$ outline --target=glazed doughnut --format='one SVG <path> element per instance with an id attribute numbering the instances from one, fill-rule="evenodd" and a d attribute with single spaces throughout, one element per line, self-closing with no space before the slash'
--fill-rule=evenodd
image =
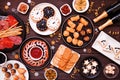
<path id="1" fill-rule="evenodd" d="M 44 14 L 41 8 L 33 8 L 30 14 L 30 18 L 35 22 L 37 22 L 41 20 L 43 18 Z"/>

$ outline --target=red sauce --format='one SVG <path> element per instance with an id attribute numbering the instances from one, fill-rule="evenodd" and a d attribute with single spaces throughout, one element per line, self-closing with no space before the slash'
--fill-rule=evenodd
<path id="1" fill-rule="evenodd" d="M 61 8 L 62 12 L 62 13 L 66 14 L 70 12 L 70 10 L 68 6 L 69 5 L 65 5 Z"/>
<path id="2" fill-rule="evenodd" d="M 31 51 L 31 56 L 34 58 L 40 58 L 42 54 L 42 50 L 41 49 L 36 47 L 37 48 L 32 48 Z"/>
<path id="3" fill-rule="evenodd" d="M 27 8 L 28 7 L 24 4 L 21 4 L 19 10 L 23 12 L 26 12 Z"/>

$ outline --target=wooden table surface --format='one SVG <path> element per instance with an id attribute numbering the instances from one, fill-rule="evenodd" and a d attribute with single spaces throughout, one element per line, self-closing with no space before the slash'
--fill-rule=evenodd
<path id="1" fill-rule="evenodd" d="M 108 58 L 104 56 L 95 50 L 91 48 L 92 45 L 98 34 L 99 33 L 95 33 L 95 35 L 91 43 L 86 47 L 81 49 L 78 49 L 70 48 L 77 52 L 81 55 L 81 57 L 73 70 L 70 74 L 68 74 L 54 67 L 57 70 L 58 74 L 57 80 L 89 80 L 81 75 L 80 72 L 74 73 L 74 69 L 76 68 L 79 69 L 79 64 L 85 57 L 92 56 L 96 57 L 101 62 L 102 66 L 101 73 L 95 78 L 91 80 L 106 80 L 108 79 L 104 76 L 103 71 L 104 66 L 109 63 L 113 63 L 117 65 L 120 69 L 120 65 L 118 65 L 114 62 Z M 92 4 L 93 4 L 92 9 L 92 11 L 88 10 L 87 12 L 82 14 L 88 17 L 92 20 L 94 18 L 99 14 L 103 12 L 105 8 L 109 6 L 117 0 L 89 0 L 91 5 Z M 46 2 L 54 4 L 59 10 L 60 6 L 66 3 L 67 3 L 72 7 L 72 0 L 32 0 L 33 4 L 29 4 L 30 8 L 27 14 L 25 15 L 23 15 L 17 12 L 14 12 L 17 15 L 23 20 L 25 24 L 28 23 L 28 17 L 31 10 L 35 5 L 41 3 Z M 29 27 L 29 34 L 26 35 L 26 39 L 30 37 L 36 36 L 37 37 L 41 37 L 45 39 L 50 43 L 50 46 L 52 40 L 56 41 L 55 46 L 54 44 L 55 48 L 52 52 L 52 57 L 61 43 L 62 44 L 67 45 L 63 42 L 62 38 L 58 41 L 57 42 L 59 33 L 60 35 L 61 29 L 61 28 L 53 35 L 55 36 L 51 38 L 50 36 L 42 36 L 37 34 L 32 30 L 30 26 Z M 22 1 L 27 3 L 27 0 L 0 0 L 0 9 L 4 11 L 11 12 L 13 12 L 13 8 L 14 9 L 16 9 L 19 3 L 22 2 Z M 102 30 L 111 36 L 115 39 L 120 42 L 120 23 L 118 23 Z M 29 69 L 29 80 L 45 80 L 44 75 L 44 69 L 38 71 Z M 12 52 L 6 53 L 8 57 L 9 60 L 14 59 L 15 59 L 14 55 L 11 54 L 16 53 L 20 54 L 20 49 L 18 47 L 18 49 Z M 95 24 L 94 25 L 95 28 L 97 28 L 97 27 L 105 22 L 106 22 L 107 19 L 105 19 Z M 6 11 L 5 6 L 5 4 L 6 6 L 7 2 L 11 2 L 11 6 Z M 114 79 L 110 79 L 113 80 L 120 80 L 120 72 L 119 75 Z M 69 16 L 73 14 L 79 14 L 73 10 L 73 7 L 72 9 L 72 13 Z M 68 16 L 64 17 L 63 15 L 62 18 L 62 24 L 64 21 Z M 36 76 L 34 75 L 36 72 L 39 73 L 39 76 Z M 47 68 L 51 67 L 50 63 L 46 68 Z M 86 49 L 86 52 L 82 51 Z M 19 60 L 21 59 L 16 59 Z M 62 27 L 61 25 L 60 27 Z"/>

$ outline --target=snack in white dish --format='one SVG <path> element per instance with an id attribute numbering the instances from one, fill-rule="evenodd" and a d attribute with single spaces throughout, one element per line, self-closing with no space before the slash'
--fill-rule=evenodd
<path id="1" fill-rule="evenodd" d="M 106 40 L 102 40 L 97 42 L 100 43 L 100 44 L 104 49 L 108 44 Z"/>
<path id="2" fill-rule="evenodd" d="M 98 51 L 102 54 L 109 58 L 115 62 L 120 65 L 120 42 L 119 42 L 104 32 L 102 30 L 93 44 L 92 47 L 92 48 L 96 49 Z M 102 41 L 104 42 L 101 42 Z"/>
<path id="3" fill-rule="evenodd" d="M 87 11 L 89 7 L 89 0 L 73 0 L 72 5 L 74 10 L 79 13 L 83 13 Z"/>
<path id="4" fill-rule="evenodd" d="M 113 54 L 115 54 L 115 59 L 116 59 L 120 60 L 120 51 Z"/>
<path id="5" fill-rule="evenodd" d="M 33 8 L 30 14 L 30 18 L 31 18 L 33 22 L 37 22 L 41 20 L 43 18 L 44 14 L 42 9 L 38 7 L 34 7 L 36 8 Z"/>
<path id="6" fill-rule="evenodd" d="M 69 15 L 72 11 L 72 10 L 69 4 L 63 4 L 60 8 L 60 10 L 62 14 L 62 15 L 66 16 Z"/>
<path id="7" fill-rule="evenodd" d="M 23 14 L 26 14 L 27 13 L 29 9 L 29 5 L 28 4 L 24 2 L 20 2 L 17 8 L 17 11 Z"/>
<path id="8" fill-rule="evenodd" d="M 47 80 L 55 80 L 56 79 L 58 75 L 57 76 L 57 71 L 56 70 L 52 68 L 48 68 L 47 70 L 46 68 L 44 75 L 46 79 Z"/>
<path id="9" fill-rule="evenodd" d="M 54 31 L 54 30 L 58 29 L 59 25 L 60 27 L 60 22 L 58 18 L 56 17 L 50 17 L 47 21 L 47 25 L 49 29 Z"/>
<path id="10" fill-rule="evenodd" d="M 114 52 L 115 53 L 120 53 L 120 47 L 115 47 L 113 48 Z"/>
<path id="11" fill-rule="evenodd" d="M 108 44 L 107 46 L 102 49 L 105 51 L 111 53 L 113 53 L 113 47 L 112 46 Z"/>
<path id="12" fill-rule="evenodd" d="M 63 45 L 60 45 L 58 49 L 53 57 L 51 61 L 51 64 L 56 67 L 67 73 L 70 73 L 77 62 L 79 60 L 80 56 L 78 53 Z"/>

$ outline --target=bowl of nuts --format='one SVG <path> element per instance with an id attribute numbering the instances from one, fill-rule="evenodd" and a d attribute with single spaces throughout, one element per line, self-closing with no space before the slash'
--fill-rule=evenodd
<path id="1" fill-rule="evenodd" d="M 52 68 L 48 68 L 47 70 L 46 68 L 44 75 L 46 80 L 55 80 L 57 77 L 57 71 L 56 70 Z"/>

